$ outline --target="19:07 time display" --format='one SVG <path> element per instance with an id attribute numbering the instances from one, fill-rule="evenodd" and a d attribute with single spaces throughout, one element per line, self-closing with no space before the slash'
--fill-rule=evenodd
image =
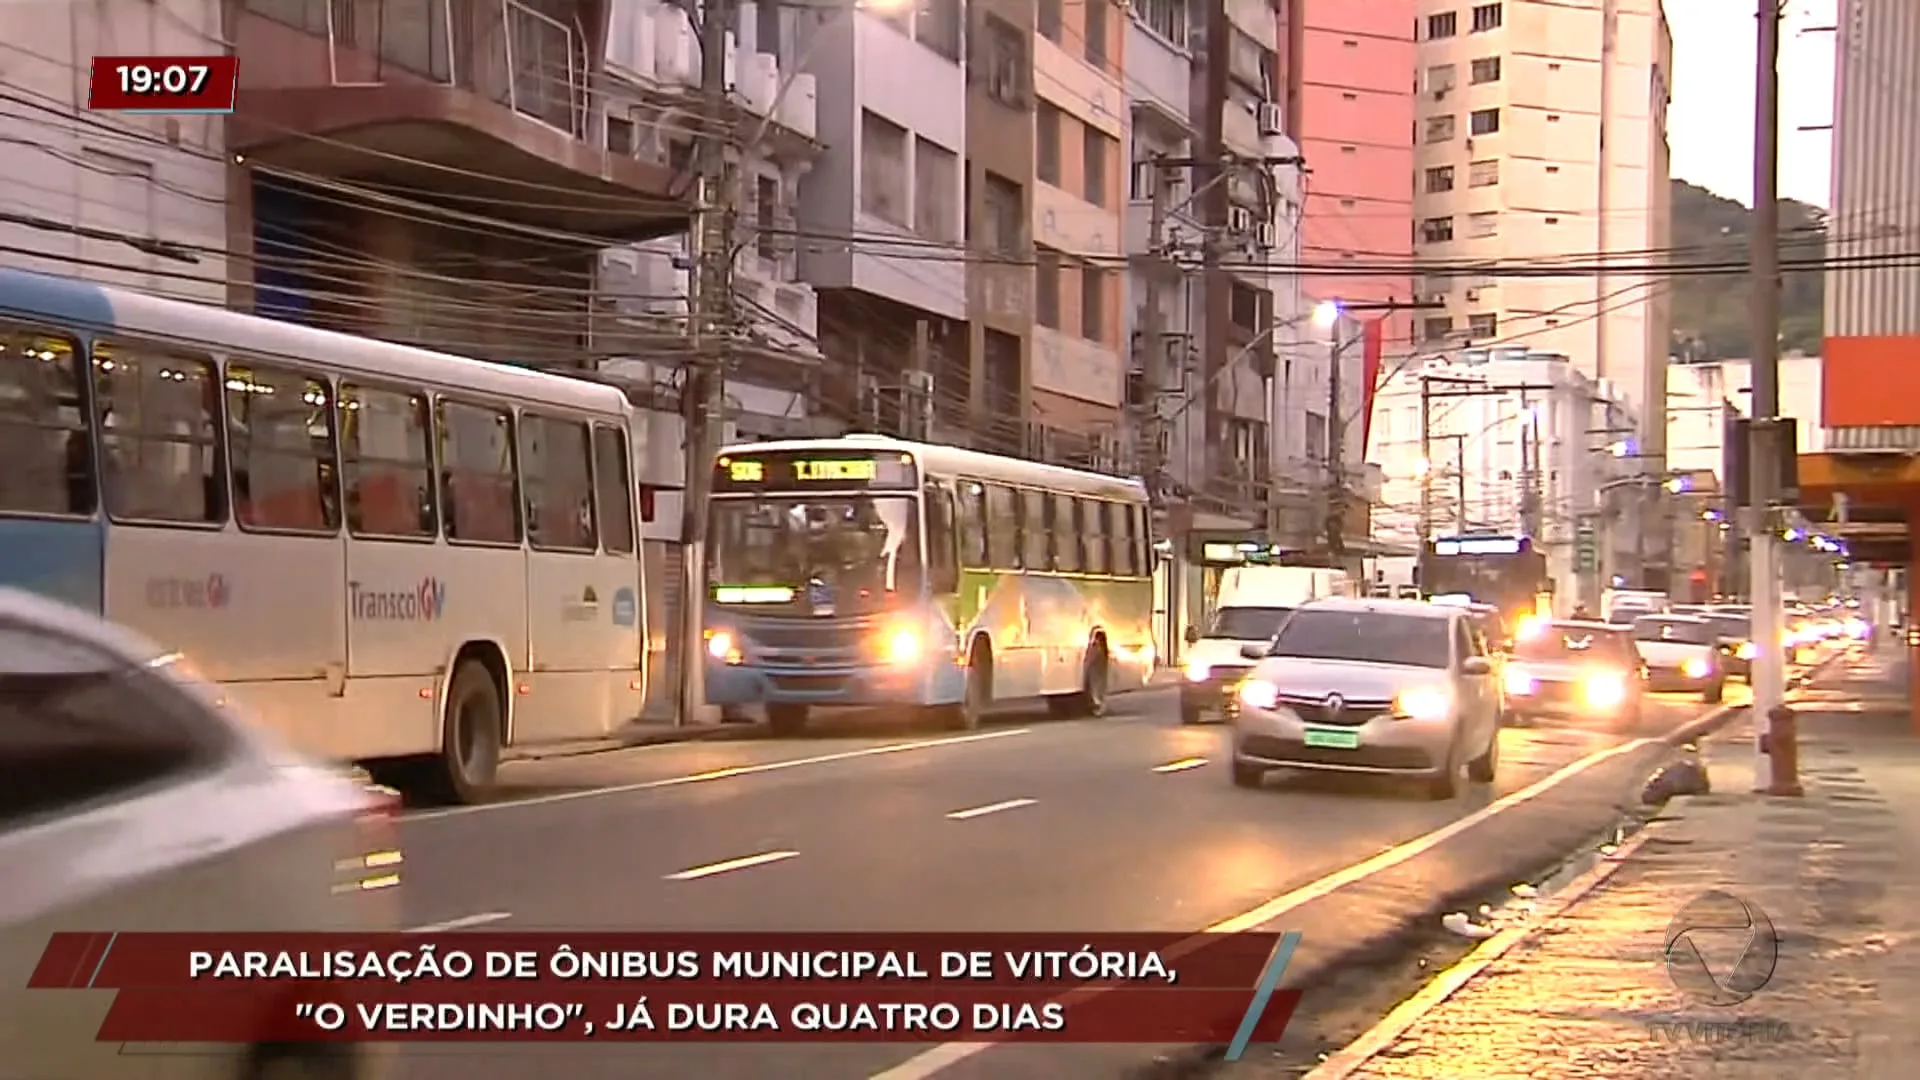
<path id="1" fill-rule="evenodd" d="M 237 94 L 237 58 L 230 56 L 204 56 L 196 57 L 96 57 L 91 68 L 89 107 L 97 110 L 147 112 L 232 112 Z"/>

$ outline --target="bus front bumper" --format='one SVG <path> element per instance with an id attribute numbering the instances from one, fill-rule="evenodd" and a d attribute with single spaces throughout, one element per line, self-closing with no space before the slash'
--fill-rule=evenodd
<path id="1" fill-rule="evenodd" d="M 729 665 L 709 662 L 706 671 L 706 701 L 718 706 L 773 704 L 867 706 L 897 704 L 919 705 L 958 702 L 962 682 L 950 663 L 941 667 L 951 675 L 940 679 L 926 664 L 909 667 L 886 666 L 785 668 L 762 667 L 749 664 Z"/>

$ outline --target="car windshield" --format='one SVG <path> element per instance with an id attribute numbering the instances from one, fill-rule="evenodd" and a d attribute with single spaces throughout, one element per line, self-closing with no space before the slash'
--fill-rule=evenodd
<path id="1" fill-rule="evenodd" d="M 1632 660 L 1627 635 L 1621 632 L 1600 630 L 1591 627 L 1553 626 L 1518 643 L 1515 648 L 1515 657 L 1524 660 L 1549 661 L 1589 661 L 1626 664 Z"/>
<path id="2" fill-rule="evenodd" d="M 1293 609 L 1282 607 L 1228 607 L 1217 610 L 1205 636 L 1216 638 L 1245 641 L 1269 641 L 1278 631 L 1282 623 Z"/>
<path id="3" fill-rule="evenodd" d="M 1743 641 L 1751 639 L 1752 633 L 1751 620 L 1748 616 L 1722 613 L 1714 613 L 1707 616 L 1719 636 L 1723 638 Z"/>
<path id="4" fill-rule="evenodd" d="M 1444 618 L 1360 610 L 1306 609 L 1296 611 L 1275 636 L 1270 656 L 1330 660 L 1346 660 L 1443 669 L 1450 666 L 1450 620 Z"/>
<path id="5" fill-rule="evenodd" d="M 853 614 L 892 609 L 917 597 L 922 577 L 915 501 L 911 496 L 855 496 L 827 498 L 721 498 L 710 502 L 711 536 L 708 558 L 709 576 L 718 602 L 789 608 L 812 615 Z"/>
<path id="6" fill-rule="evenodd" d="M 1642 618 L 1635 623 L 1633 631 L 1635 639 L 1642 642 L 1664 642 L 1700 645 L 1710 645 L 1715 643 L 1717 635 L 1713 626 L 1703 622 L 1695 622 L 1661 618 Z"/>

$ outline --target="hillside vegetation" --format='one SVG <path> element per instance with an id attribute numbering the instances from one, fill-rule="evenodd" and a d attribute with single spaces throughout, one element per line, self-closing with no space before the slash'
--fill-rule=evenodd
<path id="1" fill-rule="evenodd" d="M 1725 274 L 1676 276 L 1672 292 L 1672 327 L 1675 355 L 1701 361 L 1744 358 L 1750 353 L 1748 283 L 1743 271 Z M 1749 208 L 1676 178 L 1672 184 L 1672 238 L 1676 262 L 1747 263 Z M 1823 331 L 1823 274 L 1815 269 L 1784 274 L 1781 302 L 1782 350 L 1818 354 Z M 1823 252 L 1826 214 L 1820 208 L 1793 200 L 1780 201 L 1781 255 L 1783 259 L 1819 258 Z"/>

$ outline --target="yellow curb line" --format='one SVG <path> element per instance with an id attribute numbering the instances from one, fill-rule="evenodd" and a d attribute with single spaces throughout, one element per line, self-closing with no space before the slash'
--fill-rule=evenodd
<path id="1" fill-rule="evenodd" d="M 1304 1076 L 1302 1080 L 1345 1080 L 1394 1044 L 1429 1013 L 1464 988 L 1467 983 L 1608 880 L 1650 836 L 1644 827 L 1602 860 L 1548 898 L 1544 908 L 1519 925 L 1500 931 L 1427 983 L 1356 1040 L 1332 1054 Z"/>

